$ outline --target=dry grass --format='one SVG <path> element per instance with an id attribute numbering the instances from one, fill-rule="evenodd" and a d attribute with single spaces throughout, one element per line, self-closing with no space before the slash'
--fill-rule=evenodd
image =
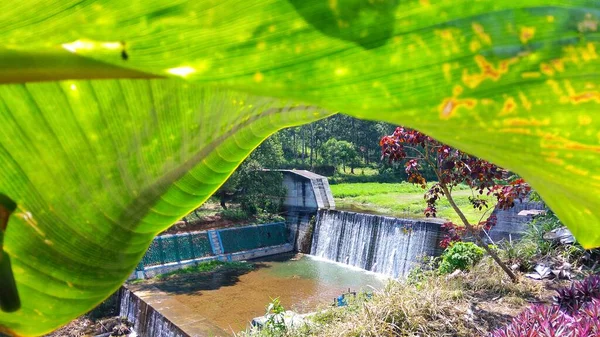
<path id="1" fill-rule="evenodd" d="M 289 337 L 306 336 L 338 337 L 343 336 L 351 337 L 358 336 L 372 337 L 379 336 L 481 336 L 509 322 L 511 318 L 532 302 L 548 301 L 552 294 L 542 282 L 521 278 L 519 283 L 512 283 L 504 273 L 489 258 L 485 258 L 468 273 L 459 274 L 452 277 L 431 275 L 418 283 L 390 282 L 385 289 L 375 294 L 371 300 L 359 299 L 345 308 L 329 309 L 315 315 L 310 326 L 286 333 Z M 269 336 L 263 332 L 251 334 L 248 336 Z"/>

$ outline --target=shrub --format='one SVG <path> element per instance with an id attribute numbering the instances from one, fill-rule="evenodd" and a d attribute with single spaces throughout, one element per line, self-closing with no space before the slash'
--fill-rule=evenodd
<path id="1" fill-rule="evenodd" d="M 226 209 L 221 211 L 221 214 L 222 218 L 233 221 L 247 220 L 250 216 L 244 210 L 240 209 Z"/>
<path id="2" fill-rule="evenodd" d="M 287 327 L 285 323 L 285 309 L 281 304 L 279 298 L 273 298 L 267 307 L 265 316 L 267 319 L 263 327 L 263 335 L 270 336 L 281 336 L 287 331 Z"/>
<path id="3" fill-rule="evenodd" d="M 471 242 L 454 242 L 444 252 L 441 257 L 441 261 L 438 270 L 441 274 L 451 273 L 457 269 L 463 270 L 467 270 L 479 261 L 484 256 L 484 250 Z"/>
<path id="4" fill-rule="evenodd" d="M 582 308 L 587 303 L 591 302 L 595 299 L 600 301 L 600 274 L 586 278 L 585 280 L 573 282 L 570 287 L 564 288 L 557 290 L 558 295 L 554 297 L 554 301 L 560 308 L 562 310 L 570 314 L 573 314 Z"/>
<path id="5" fill-rule="evenodd" d="M 600 301 L 595 299 L 593 301 L 586 304 L 578 311 L 572 315 L 570 315 L 563 311 L 556 305 L 537 305 L 530 307 L 513 319 L 509 326 L 495 331 L 489 336 L 494 337 L 520 337 L 524 336 L 531 337 L 594 337 L 600 335 Z"/>
<path id="6" fill-rule="evenodd" d="M 518 337 L 522 336 L 535 337 L 585 337 L 600 336 L 600 276 L 592 276 L 582 281 L 574 282 L 570 287 L 557 290 L 558 294 L 555 298 L 555 303 L 551 305 L 534 305 L 515 317 L 509 325 L 490 334 L 490 337 Z"/>

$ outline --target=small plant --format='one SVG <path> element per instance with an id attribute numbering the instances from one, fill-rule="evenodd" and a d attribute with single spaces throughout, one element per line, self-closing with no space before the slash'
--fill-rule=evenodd
<path id="1" fill-rule="evenodd" d="M 284 320 L 285 310 L 281 304 L 279 298 L 273 298 L 268 305 L 266 309 L 265 317 L 267 317 L 267 321 L 264 325 L 263 330 L 268 336 L 279 336 L 287 331 L 287 327 Z"/>
<path id="2" fill-rule="evenodd" d="M 516 317 L 513 320 L 507 327 L 494 331 L 489 337 L 521 337 L 525 336 L 530 337 L 595 337 L 600 335 L 600 301 L 595 299 L 592 302 L 588 303 L 572 315 L 567 314 L 556 305 L 536 305 L 527 309 Z"/>
<path id="3" fill-rule="evenodd" d="M 558 295 L 554 298 L 554 302 L 564 311 L 570 314 L 575 313 L 587 304 L 595 299 L 600 301 L 600 275 L 596 275 L 587 278 L 581 281 L 572 282 L 571 287 L 563 288 L 557 290 Z"/>
<path id="4" fill-rule="evenodd" d="M 225 209 L 221 211 L 221 215 L 223 218 L 228 220 L 235 221 L 247 220 L 249 217 L 248 213 L 241 209 L 233 209 L 229 208 L 231 209 Z"/>
<path id="5" fill-rule="evenodd" d="M 593 276 L 581 281 L 574 282 L 570 287 L 557 290 L 558 296 L 554 299 L 556 303 L 549 305 L 534 305 L 515 317 L 509 325 L 492 333 L 489 337 L 519 337 L 523 336 L 532 337 L 593 337 L 600 336 L 600 276 Z"/>
<path id="6" fill-rule="evenodd" d="M 467 270 L 479 261 L 483 257 L 485 250 L 471 242 L 454 242 L 445 250 L 441 257 L 441 261 L 438 270 L 441 274 L 448 274 L 458 269 L 463 270 Z"/>
<path id="7" fill-rule="evenodd" d="M 203 262 L 193 266 L 188 267 L 157 275 L 156 278 L 160 280 L 166 279 L 172 276 L 177 275 L 193 274 L 198 273 L 207 272 L 211 272 L 221 268 L 225 268 L 241 270 L 252 270 L 254 267 L 254 265 L 250 263 L 239 261 L 228 262 L 224 262 L 216 260 L 212 260 L 214 261 Z"/>

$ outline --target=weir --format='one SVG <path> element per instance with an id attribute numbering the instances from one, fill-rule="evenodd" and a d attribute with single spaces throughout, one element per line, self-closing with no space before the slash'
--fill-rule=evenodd
<path id="1" fill-rule="evenodd" d="M 339 262 L 396 278 L 405 277 L 413 267 L 423 260 L 427 256 L 435 256 L 441 253 L 439 243 L 442 237 L 441 226 L 442 222 L 433 220 L 424 221 L 404 219 L 350 212 L 321 209 L 318 213 L 312 244 L 311 254 L 329 260 Z"/>
<path id="2" fill-rule="evenodd" d="M 327 178 L 308 171 L 282 170 L 287 194 L 284 204 L 287 210 L 285 223 L 275 223 L 162 236 L 156 238 L 132 278 L 143 278 L 212 260 L 231 261 L 252 259 L 289 252 L 309 253 L 319 258 L 348 265 L 394 278 L 403 278 L 427 256 L 437 256 L 442 252 L 439 243 L 443 236 L 441 225 L 444 221 L 437 219 L 414 220 L 336 210 Z M 215 325 L 215 316 L 210 320 L 185 304 L 185 298 L 156 289 L 130 289 L 124 286 L 121 290 L 121 315 L 135 323 L 135 329 L 139 336 L 177 337 L 190 336 L 227 336 L 232 334 Z M 363 285 L 356 275 L 347 278 L 343 277 L 329 285 L 326 280 L 346 273 L 339 271 L 322 279 L 318 290 L 309 278 L 327 274 L 318 268 L 297 279 L 297 270 L 287 270 L 291 263 L 261 262 L 269 268 L 260 269 L 254 274 L 248 274 L 244 279 L 248 284 L 246 291 L 265 285 L 272 290 L 282 276 L 288 274 L 296 276 L 291 280 L 285 280 L 279 291 L 303 290 L 312 289 L 303 296 L 320 296 L 330 290 L 335 297 L 335 286 L 344 282 L 357 281 L 356 287 Z M 494 241 L 518 237 L 531 217 L 519 215 L 520 210 L 543 207 L 539 204 L 524 202 L 509 211 L 493 211 L 498 219 L 498 226 L 491 231 L 489 238 Z M 218 298 L 214 293 L 208 295 L 205 289 L 204 296 L 213 296 L 204 306 L 213 306 Z M 257 316 L 263 310 L 262 306 L 269 298 L 251 301 L 261 304 Z M 292 262 L 299 266 L 305 266 L 309 260 Z M 236 297 L 235 287 L 228 287 L 231 296 Z M 267 273 L 271 267 L 280 271 L 272 275 Z M 328 273 L 335 268 L 323 266 Z M 291 293 L 287 297 L 299 296 Z"/>

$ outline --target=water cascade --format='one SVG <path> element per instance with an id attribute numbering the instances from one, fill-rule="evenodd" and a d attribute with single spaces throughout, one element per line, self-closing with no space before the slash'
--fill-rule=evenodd
<path id="1" fill-rule="evenodd" d="M 442 236 L 439 222 L 403 219 L 350 212 L 321 209 L 318 214 L 314 232 L 311 251 L 312 255 L 334 261 L 343 263 L 396 278 L 406 276 L 412 267 L 422 260 L 426 256 L 434 256 L 440 253 L 439 242 Z"/>

